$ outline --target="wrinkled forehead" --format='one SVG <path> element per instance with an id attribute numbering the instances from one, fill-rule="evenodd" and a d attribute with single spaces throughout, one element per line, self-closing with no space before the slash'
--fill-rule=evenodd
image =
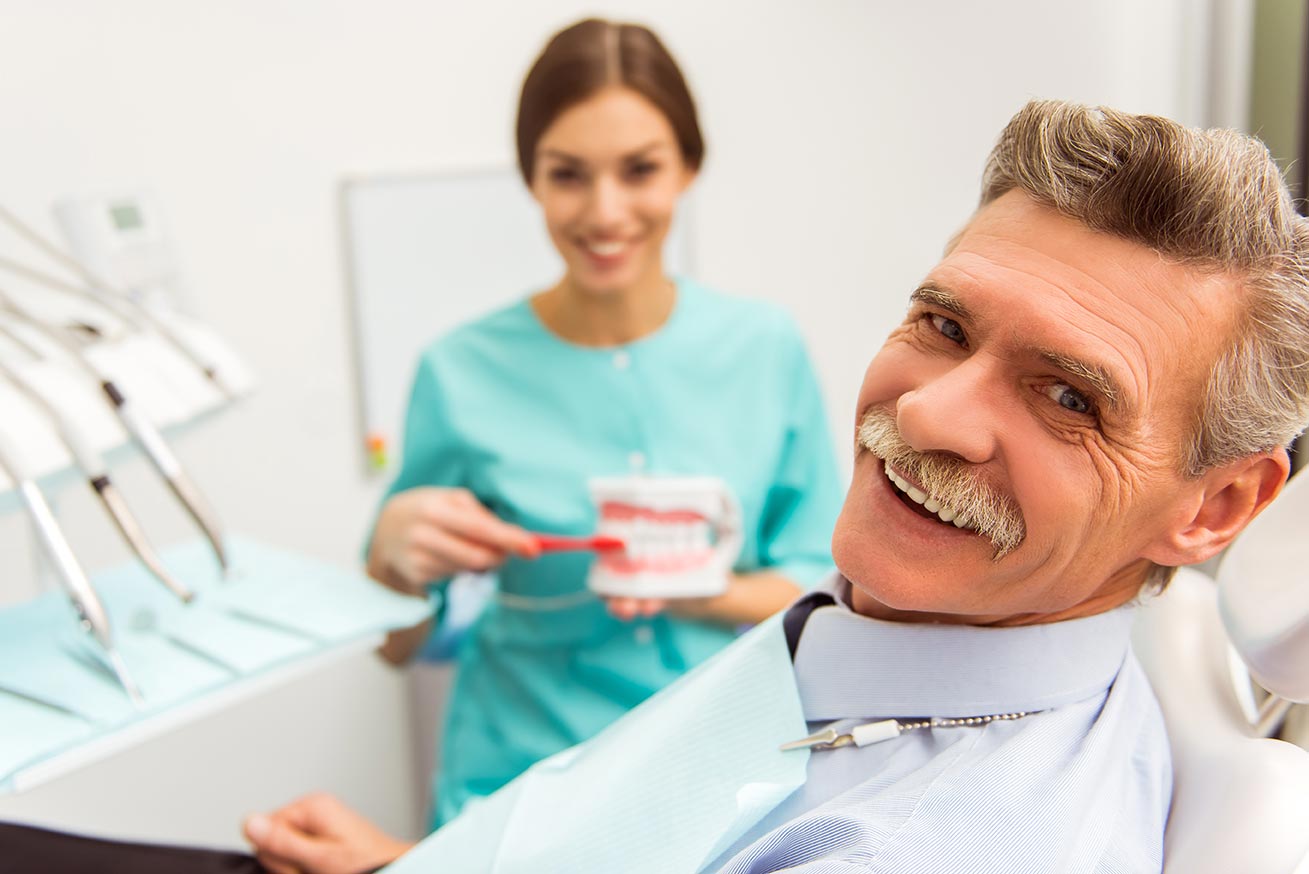
<path id="1" fill-rule="evenodd" d="M 943 260 L 929 274 L 923 284 L 956 301 L 974 325 L 1000 349 L 1015 357 L 1066 358 L 1120 386 L 1128 407 L 1145 413 L 1161 404 L 1195 409 L 1205 379 L 1235 333 L 1241 296 L 1239 280 L 1166 259 L 1146 246 L 1093 230 L 1017 193 L 1009 193 L 978 212 L 954 240 Z"/>

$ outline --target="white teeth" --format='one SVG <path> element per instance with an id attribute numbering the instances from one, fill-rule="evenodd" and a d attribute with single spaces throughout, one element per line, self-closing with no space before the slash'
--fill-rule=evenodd
<path id="1" fill-rule="evenodd" d="M 637 561 L 648 561 L 697 555 L 705 550 L 710 540 L 708 523 L 704 521 L 686 522 L 667 522 L 641 518 L 631 520 L 601 520 L 600 533 L 622 539 L 626 544 L 626 556 Z"/>
<path id="2" fill-rule="evenodd" d="M 626 244 L 621 241 L 615 241 L 611 242 L 590 242 L 585 245 L 592 253 L 602 257 L 607 257 L 619 254 L 625 248 Z"/>
<path id="3" fill-rule="evenodd" d="M 972 523 L 968 517 L 959 515 L 953 510 L 945 506 L 895 473 L 888 467 L 884 466 L 884 471 L 888 479 L 902 492 L 909 496 L 914 502 L 924 506 L 928 511 L 934 513 L 942 522 L 954 524 L 958 528 L 971 528 Z"/>

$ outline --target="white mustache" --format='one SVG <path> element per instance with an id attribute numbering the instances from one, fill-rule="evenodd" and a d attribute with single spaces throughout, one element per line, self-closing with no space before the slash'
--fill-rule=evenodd
<path id="1" fill-rule="evenodd" d="M 1017 548 L 1025 538 L 1026 530 L 1021 511 L 1013 500 L 982 481 L 969 467 L 968 463 L 946 455 L 921 453 L 909 446 L 900 435 L 893 413 L 879 407 L 872 407 L 864 415 L 857 432 L 858 442 L 893 468 L 916 481 L 932 498 L 969 520 L 969 526 L 991 542 L 995 548 L 994 558 L 998 560 Z"/>

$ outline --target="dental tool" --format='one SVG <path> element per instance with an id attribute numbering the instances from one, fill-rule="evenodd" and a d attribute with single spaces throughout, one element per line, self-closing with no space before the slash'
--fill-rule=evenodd
<path id="1" fill-rule="evenodd" d="M 149 572 L 185 603 L 189 603 L 194 596 L 190 589 L 169 574 L 159 556 L 144 535 L 141 525 L 131 511 L 117 488 L 110 478 L 107 465 L 70 416 L 66 415 L 47 399 L 17 371 L 0 360 L 0 375 L 16 388 L 54 423 L 60 438 L 126 542 Z M 12 332 L 0 322 L 0 334 L 12 340 L 16 339 Z"/>
<path id="2" fill-rule="evenodd" d="M 76 611 L 81 626 L 98 644 L 116 678 L 134 705 L 139 708 L 144 706 L 144 698 L 128 672 L 126 665 L 114 644 L 109 618 L 98 595 L 86 576 L 56 521 L 53 512 L 33 478 L 19 462 L 20 456 L 4 432 L 0 430 L 0 467 L 12 480 L 33 523 L 43 548 Z"/>
<path id="3" fill-rule="evenodd" d="M 221 372 L 205 354 L 149 309 L 95 274 L 80 261 L 60 248 L 4 207 L 0 205 L 0 221 L 47 256 L 74 273 L 85 283 L 85 287 L 68 282 L 9 258 L 0 257 L 0 267 L 46 287 L 88 300 L 107 310 L 116 317 L 140 329 L 148 329 L 159 335 L 191 363 L 230 401 L 239 395 L 224 378 Z"/>
<path id="4" fill-rule="evenodd" d="M 95 379 L 108 399 L 117 417 L 209 541 L 222 570 L 226 574 L 229 564 L 221 533 L 214 514 L 158 430 L 140 410 L 130 402 L 115 383 L 82 353 L 80 346 L 66 327 L 46 323 L 29 314 L 4 292 L 0 290 L 0 309 L 39 330 L 65 350 L 91 378 Z"/>

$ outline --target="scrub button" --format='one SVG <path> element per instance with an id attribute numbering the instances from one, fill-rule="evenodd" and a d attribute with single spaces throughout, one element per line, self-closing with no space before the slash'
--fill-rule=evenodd
<path id="1" fill-rule="evenodd" d="M 652 627 L 648 624 L 642 624 L 633 628 L 633 637 L 636 642 L 643 645 L 651 644 L 654 640 L 654 633 Z"/>
<path id="2" fill-rule="evenodd" d="M 630 354 L 624 350 L 620 350 L 613 355 L 612 362 L 617 369 L 624 370 L 630 366 L 631 361 Z"/>
<path id="3" fill-rule="evenodd" d="M 646 458 L 645 454 L 639 451 L 632 451 L 628 457 L 629 467 L 632 473 L 639 473 L 644 471 L 646 464 Z"/>

